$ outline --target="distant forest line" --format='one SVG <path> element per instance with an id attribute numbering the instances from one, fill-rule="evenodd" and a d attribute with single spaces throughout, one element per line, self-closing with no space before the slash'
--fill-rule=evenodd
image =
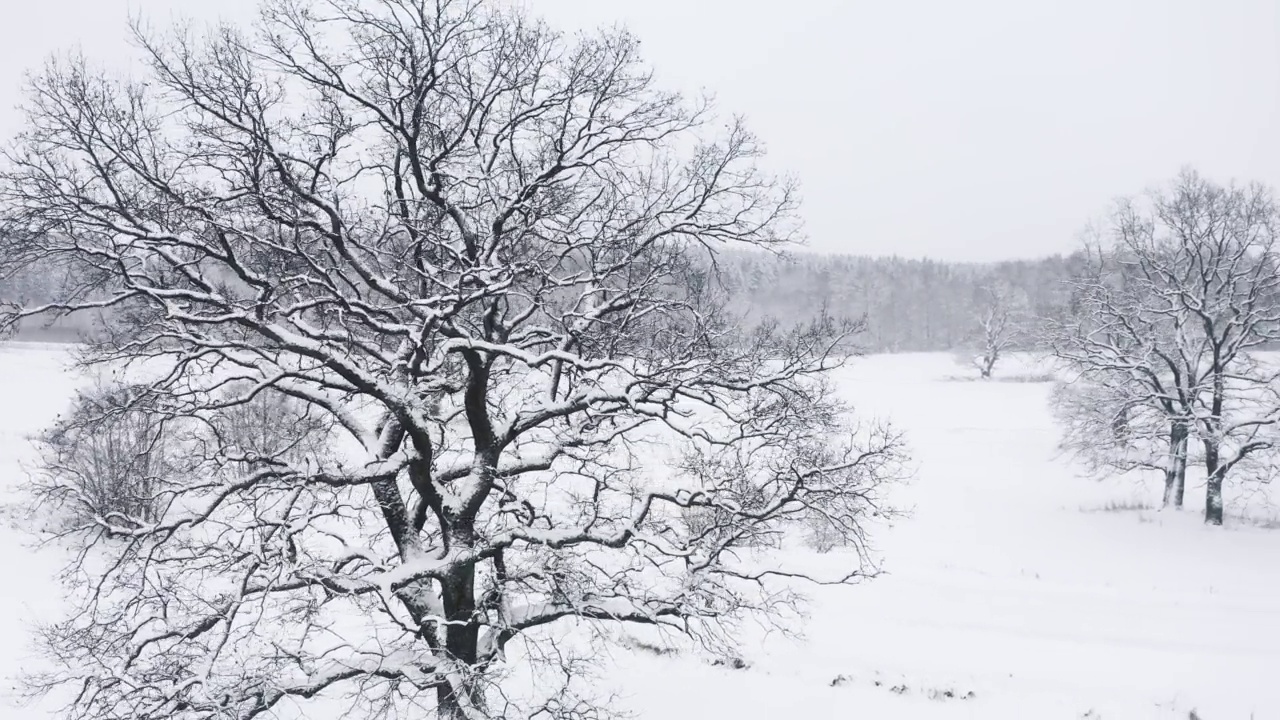
<path id="1" fill-rule="evenodd" d="M 1070 297 L 1065 281 L 1084 263 L 1079 255 L 1056 255 L 1034 260 L 1015 260 L 990 263 L 945 262 L 927 259 L 798 253 L 782 256 L 757 252 L 723 251 L 718 257 L 721 280 L 731 307 L 753 325 L 770 317 L 784 325 L 803 323 L 825 311 L 834 317 L 864 319 L 867 327 L 858 340 L 862 350 L 874 353 L 948 351 L 973 344 L 979 329 L 977 323 L 991 288 L 999 287 L 1017 297 L 1025 318 L 1057 318 L 1069 310 Z M 51 324 L 30 322 L 17 333 L 17 339 L 33 341 L 72 342 L 92 326 L 91 318 L 73 317 Z M 36 299 L 48 293 L 42 291 L 50 276 L 35 278 L 9 278 L 0 285 L 0 300 Z"/>
<path id="2" fill-rule="evenodd" d="M 1061 317 L 1070 310 L 1071 295 L 1066 281 L 1084 265 L 1082 255 L 1056 255 L 1034 260 L 1018 260 L 989 263 L 959 263 L 920 259 L 807 254 L 778 257 L 760 253 L 724 252 L 720 260 L 722 280 L 735 308 L 755 322 L 769 317 L 786 324 L 811 318 L 825 310 L 835 317 L 864 318 L 867 326 L 860 340 L 866 352 L 910 352 L 945 351 L 973 345 L 979 332 L 978 320 L 995 287 L 1016 300 L 1020 315 L 1030 321 Z M 1036 333 L 1025 333 L 1024 338 L 1034 338 Z"/>

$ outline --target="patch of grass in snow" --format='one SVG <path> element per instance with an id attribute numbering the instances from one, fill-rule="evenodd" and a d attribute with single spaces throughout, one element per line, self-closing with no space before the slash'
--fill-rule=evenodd
<path id="1" fill-rule="evenodd" d="M 940 378 L 944 382 L 1002 383 L 1028 384 L 1045 383 L 1053 383 L 1056 379 L 1054 375 L 1046 373 L 1017 373 L 1002 375 L 998 373 L 989 378 L 982 378 L 977 375 L 947 375 Z"/>
<path id="2" fill-rule="evenodd" d="M 25 497 L 16 498 L 0 498 L 0 530 L 10 531 L 20 536 L 32 535 L 50 532 L 51 528 L 50 514 L 46 507 L 34 512 L 29 502 Z"/>
<path id="3" fill-rule="evenodd" d="M 1224 525 L 1243 525 L 1264 530 L 1280 530 L 1280 516 L 1272 514 L 1268 515 L 1261 515 L 1256 513 L 1238 512 L 1227 511 L 1225 515 Z"/>
<path id="4" fill-rule="evenodd" d="M 619 641 L 625 646 L 636 651 L 655 656 L 662 657 L 678 655 L 680 651 L 677 648 L 648 641 L 639 638 L 631 637 L 626 637 Z"/>
<path id="5" fill-rule="evenodd" d="M 1081 716 L 1081 720 L 1103 720 L 1103 716 L 1094 710 L 1090 710 Z M 1204 718 L 1193 709 L 1189 714 L 1187 720 L 1204 720 Z"/>
<path id="6" fill-rule="evenodd" d="M 1086 514 L 1105 513 L 1137 513 L 1139 523 L 1153 523 L 1166 512 L 1175 517 L 1181 513 L 1190 519 L 1198 518 L 1202 512 L 1198 509 L 1185 507 L 1181 510 L 1161 509 L 1156 503 L 1134 497 L 1125 499 L 1113 499 L 1101 504 L 1080 505 L 1079 511 Z M 1262 508 L 1227 510 L 1224 515 L 1226 527 L 1249 528 L 1271 531 L 1280 529 L 1280 514 L 1273 506 Z"/>
<path id="7" fill-rule="evenodd" d="M 1134 498 L 1119 500 L 1110 500 L 1101 505 L 1089 505 L 1081 506 L 1080 511 L 1086 513 L 1118 513 L 1155 511 L 1159 509 L 1152 503 Z"/>
<path id="8" fill-rule="evenodd" d="M 19 530 L 20 526 L 18 520 L 23 514 L 21 509 L 15 502 L 0 501 L 0 527 L 12 530 Z"/>
<path id="9" fill-rule="evenodd" d="M 870 681 L 873 687 L 885 689 L 896 695 L 920 695 L 932 701 L 943 702 L 954 700 L 970 700 L 976 698 L 976 694 L 973 690 L 964 691 L 949 687 L 912 687 L 903 680 L 890 681 L 882 678 L 878 675 Z M 839 674 L 828 683 L 830 687 L 843 687 L 855 684 L 855 678 L 849 675 Z"/>
<path id="10" fill-rule="evenodd" d="M 942 382 L 969 383 L 990 382 L 990 378 L 984 379 L 977 375 L 958 375 L 952 374 L 943 376 L 938 379 Z"/>
<path id="11" fill-rule="evenodd" d="M 1050 383 L 1055 382 L 1056 378 L 1054 375 L 1047 373 L 1032 373 L 1028 374 L 1016 374 L 1004 376 L 995 375 L 991 380 L 996 382 L 1017 383 Z"/>

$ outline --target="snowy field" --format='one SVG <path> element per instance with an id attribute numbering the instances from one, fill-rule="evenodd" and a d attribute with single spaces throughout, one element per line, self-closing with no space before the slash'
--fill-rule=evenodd
<path id="1" fill-rule="evenodd" d="M 1132 478 L 1103 484 L 1086 478 L 1055 450 L 1057 431 L 1047 409 L 1048 383 L 964 381 L 949 355 L 903 355 L 863 358 L 843 373 L 841 386 L 862 413 L 887 417 L 909 433 L 917 476 L 894 499 L 912 513 L 875 537 L 886 574 L 859 587 L 815 588 L 804 640 L 773 635 L 750 639 L 741 669 L 711 663 L 703 656 L 620 650 L 607 659 L 601 687 L 619 694 L 613 706 L 642 718 L 717 720 L 857 718 L 1036 720 L 1170 718 L 1212 720 L 1280 719 L 1280 531 L 1232 516 L 1225 528 L 1202 527 L 1198 514 L 1201 488 L 1190 482 L 1188 510 L 1174 514 L 1141 509 L 1159 497 L 1155 485 L 1140 487 Z M 25 437 L 54 419 L 76 384 L 62 369 L 66 355 L 56 348 L 17 344 L 0 347 L 0 487 L 9 499 L 31 455 Z M 47 617 L 56 609 L 55 560 L 11 526 L 32 519 L 7 517 L 0 525 L 0 549 L 5 581 L 0 587 L 0 673 L 7 677 L 31 663 L 26 627 L 33 618 Z M 1231 486 L 1228 499 L 1249 500 L 1253 517 L 1265 517 L 1258 493 Z M 43 718 L 38 711 L 0 705 L 0 718 Z"/>

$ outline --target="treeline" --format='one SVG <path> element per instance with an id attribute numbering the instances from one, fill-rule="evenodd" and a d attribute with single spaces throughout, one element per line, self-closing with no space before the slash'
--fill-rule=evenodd
<path id="1" fill-rule="evenodd" d="M 943 262 L 892 257 L 866 257 L 846 255 L 795 254 L 786 258 L 762 253 L 725 252 L 720 259 L 723 282 L 733 303 L 751 322 L 770 317 L 783 323 L 800 322 L 824 310 L 839 317 L 864 317 L 868 326 L 861 341 L 868 352 L 948 351 L 973 342 L 980 331 L 978 322 L 992 287 L 1001 287 L 1017 296 L 1023 316 L 1047 320 L 1061 317 L 1070 309 L 1071 297 L 1068 281 L 1086 264 L 1081 254 L 984 264 Z"/>
<path id="2" fill-rule="evenodd" d="M 67 293 L 77 284 L 75 276 L 69 276 L 66 269 L 46 262 L 23 264 L 0 262 L 0 315 L 8 308 L 20 305 L 29 307 L 53 302 Z M 28 319 L 17 323 L 16 330 L 9 331 L 14 339 L 41 342 L 75 342 L 95 327 L 100 311 L 54 314 L 41 319 Z"/>
<path id="3" fill-rule="evenodd" d="M 795 253 L 787 256 L 731 250 L 718 255 L 721 281 L 733 307 L 753 323 L 770 317 L 784 324 L 803 322 L 825 310 L 836 317 L 865 318 L 867 326 L 860 343 L 866 352 L 947 351 L 979 341 L 980 322 L 991 288 L 999 287 L 1016 297 L 1020 316 L 1039 320 L 1061 318 L 1070 306 L 1069 281 L 1086 264 L 1081 254 L 991 263 L 956 263 L 922 259 Z M 72 341 L 95 324 L 92 317 L 82 313 L 52 322 L 26 322 L 17 334 L 19 340 Z M 49 284 L 67 281 L 55 272 L 40 272 L 37 277 L 18 275 L 0 279 L 0 300 L 45 301 L 54 295 Z M 1037 334 L 1022 334 L 1023 343 Z"/>

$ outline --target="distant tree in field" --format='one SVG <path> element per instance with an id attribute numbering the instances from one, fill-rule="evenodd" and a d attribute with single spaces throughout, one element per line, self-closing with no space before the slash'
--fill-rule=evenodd
<path id="1" fill-rule="evenodd" d="M 1152 193 L 1145 203 L 1122 201 L 1093 252 L 1097 262 L 1093 272 L 1075 282 L 1078 305 L 1075 317 L 1056 329 L 1055 352 L 1086 382 L 1105 389 L 1113 408 L 1142 408 L 1159 414 L 1167 428 L 1166 503 L 1176 505 L 1181 496 L 1189 438 L 1195 438 L 1202 446 L 1207 476 L 1206 523 L 1221 524 L 1223 515 L 1222 485 L 1232 469 L 1274 447 L 1280 407 L 1276 394 L 1276 369 L 1260 362 L 1253 352 L 1276 340 L 1280 331 L 1280 280 L 1277 276 L 1277 208 L 1271 191 L 1259 185 L 1219 187 L 1188 170 L 1168 190 Z M 1097 412 L 1080 404 L 1080 412 Z"/>
<path id="2" fill-rule="evenodd" d="M 983 379 L 991 378 L 995 367 L 1021 340 L 1026 316 L 1024 299 L 1012 288 L 997 285 L 980 288 L 972 340 L 959 351 L 959 360 L 977 370 Z"/>
<path id="3" fill-rule="evenodd" d="M 803 571 L 757 555 L 758 540 L 822 522 L 828 541 L 854 546 L 845 582 L 867 572 L 861 541 L 881 484 L 895 476 L 902 451 L 891 429 L 850 425 L 828 379 L 859 326 L 822 317 L 786 329 L 767 323 L 742 331 L 721 293 L 711 253 L 722 247 L 782 248 L 795 237 L 793 190 L 756 169 L 760 146 L 738 123 L 718 124 L 705 106 L 656 89 L 631 37 L 614 31 L 568 39 L 505 6 L 459 0 L 274 0 L 253 33 L 230 27 L 137 35 L 149 69 L 143 81 L 114 80 L 75 59 L 53 61 L 31 81 L 25 130 L 0 171 L 4 226 L 19 265 L 49 264 L 74 279 L 50 301 L 10 312 L 9 322 L 98 308 L 111 311 L 83 349 L 85 364 L 128 371 L 128 401 L 78 405 L 68 432 L 91 432 L 117 414 L 155 435 L 159 470 L 123 502 L 77 491 L 77 478 L 49 456 L 49 495 L 77 503 L 79 552 L 70 618 L 40 633 L 56 671 L 33 679 L 36 689 L 71 688 L 65 717 L 83 720 L 246 720 L 341 706 L 342 717 L 592 717 L 605 710 L 580 696 L 580 663 L 597 655 L 560 635 L 632 622 L 727 643 L 732 624 L 748 617 L 772 622 L 792 606 Z M 538 682 L 504 686 L 505 672 Z"/>

